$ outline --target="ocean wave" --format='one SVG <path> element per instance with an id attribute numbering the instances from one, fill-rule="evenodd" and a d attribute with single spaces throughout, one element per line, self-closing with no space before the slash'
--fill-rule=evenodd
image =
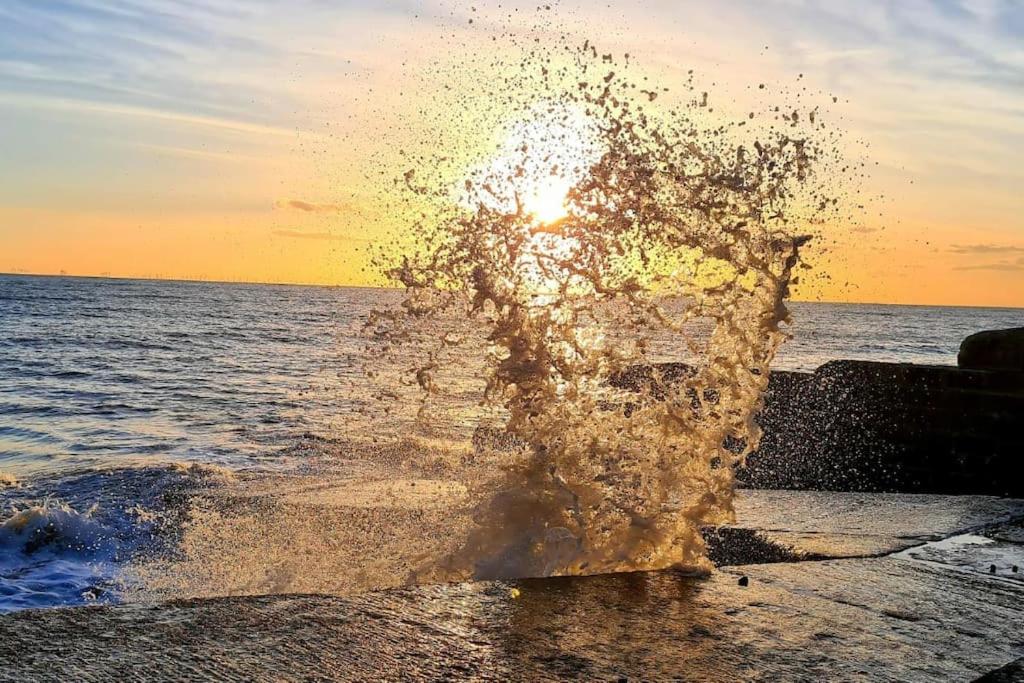
<path id="1" fill-rule="evenodd" d="M 91 376 L 91 373 L 83 371 L 71 370 L 64 370 L 49 374 L 50 377 L 60 379 L 64 379 L 87 378 Z M 44 375 L 47 373 L 38 373 Z"/>
<path id="2" fill-rule="evenodd" d="M 103 550 L 109 551 L 115 542 L 112 531 L 94 518 L 95 506 L 82 513 L 64 503 L 48 500 L 40 504 L 16 512 L 0 525 L 0 548 L 31 555 L 45 548 L 61 551 L 82 552 L 94 554 Z"/>
<path id="3" fill-rule="evenodd" d="M 0 415 L 27 415 L 50 416 L 66 416 L 76 414 L 71 411 L 56 406 L 52 406 L 21 403 L 0 402 Z"/>
<path id="4" fill-rule="evenodd" d="M 20 482 L 15 476 L 0 473 L 0 509 L 8 509 L 0 514 L 0 612 L 33 607 L 48 607 L 119 601 L 126 587 L 122 568 L 138 556 L 163 552 L 173 541 L 191 493 L 228 483 L 236 475 L 228 469 L 205 463 L 177 463 L 101 470 L 86 470 L 58 476 L 31 477 Z"/>
<path id="5" fill-rule="evenodd" d="M 118 594 L 116 568 L 123 541 L 109 525 L 100 519 L 96 505 L 82 512 L 62 502 L 48 500 L 17 510 L 0 525 L 0 613 L 13 610 L 115 601 Z"/>

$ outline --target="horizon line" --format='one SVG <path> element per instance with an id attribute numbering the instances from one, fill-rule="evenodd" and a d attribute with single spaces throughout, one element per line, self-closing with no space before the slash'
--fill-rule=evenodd
<path id="1" fill-rule="evenodd" d="M 58 273 L 14 272 L 0 271 L 0 277 L 27 277 L 89 279 L 104 280 L 184 283 L 234 285 L 247 285 L 328 288 L 376 289 L 402 291 L 400 287 L 366 284 L 335 284 L 308 282 L 206 279 L 197 278 L 148 276 L 92 275 Z M 1007 310 L 1024 310 L 1024 306 L 973 304 L 935 304 L 870 301 L 835 301 L 816 299 L 802 299 L 790 298 L 788 302 L 795 303 L 842 305 L 858 305 L 912 307 L 1000 309 Z"/>

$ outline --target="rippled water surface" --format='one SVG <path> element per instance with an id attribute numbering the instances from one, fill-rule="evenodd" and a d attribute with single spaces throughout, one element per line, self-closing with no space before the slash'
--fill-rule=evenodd
<path id="1" fill-rule="evenodd" d="M 371 308 L 394 299 L 394 293 L 368 289 L 41 277 L 1 276 L 0 281 L 0 470 L 21 477 L 37 472 L 123 463 L 127 460 L 204 460 L 237 468 L 264 463 L 303 433 L 332 434 L 365 399 L 343 382 L 361 374 L 361 320 Z M 776 368 L 810 370 L 826 361 L 841 358 L 954 365 L 960 340 L 973 331 L 1024 324 L 1021 310 L 794 303 L 794 338 L 785 344 L 775 364 Z"/>
<path id="2" fill-rule="evenodd" d="M 173 492 L 186 485 L 194 489 L 233 472 L 275 471 L 308 457 L 299 444 L 345 437 L 357 423 L 361 432 L 395 433 L 394 420 L 364 386 L 365 343 L 361 336 L 362 322 L 371 309 L 397 300 L 396 292 L 364 289 L 17 276 L 0 276 L 0 610 L 86 602 L 116 596 L 116 568 L 142 546 L 152 546 L 160 524 L 152 513 L 167 506 Z M 961 338 L 977 330 L 1024 325 L 1021 310 L 793 303 L 794 335 L 776 359 L 776 368 L 810 370 L 831 359 L 844 358 L 954 365 Z M 420 478 L 399 481 L 410 490 L 419 482 L 418 505 L 433 495 Z M 306 500 L 313 477 L 288 494 Z M 662 361 L 674 358 L 671 346 L 658 345 Z M 371 499 L 382 494 L 371 486 L 363 495 Z M 266 535 L 256 526 L 251 539 Z"/>
<path id="3" fill-rule="evenodd" d="M 4 277 L 0 279 L 0 470 L 23 476 L 37 471 L 120 463 L 127 459 L 209 461 L 235 467 L 265 462 L 299 433 L 327 431 L 353 407 L 353 397 L 337 390 L 339 379 L 359 370 L 353 358 L 359 347 L 350 337 L 370 307 L 388 295 L 370 290 L 354 289 L 66 278 Z"/>

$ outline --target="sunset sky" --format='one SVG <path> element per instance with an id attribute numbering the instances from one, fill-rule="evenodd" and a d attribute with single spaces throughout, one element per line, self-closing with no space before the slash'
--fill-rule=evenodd
<path id="1" fill-rule="evenodd" d="M 369 204 L 363 184 L 374 146 L 400 145 L 402 133 L 381 111 L 386 104 L 406 113 L 417 110 L 419 64 L 458 60 L 462 51 L 478 49 L 510 24 L 488 19 L 534 12 L 537 3 L 439 2 L 355 2 L 351 0 L 6 0 L 0 4 L 0 272 L 14 272 L 363 285 L 366 247 L 393 225 Z M 692 69 L 713 95 L 740 99 L 752 83 L 791 87 L 795 82 L 837 96 L 836 115 L 851 137 L 864 142 L 872 168 L 865 195 L 886 195 L 866 208 L 862 226 L 845 234 L 818 262 L 832 280 L 796 290 L 796 298 L 879 302 L 1024 306 L 1024 5 L 1014 0 L 867 1 L 753 0 L 590 1 L 552 3 L 559 22 L 573 34 L 645 65 L 669 86 Z"/>

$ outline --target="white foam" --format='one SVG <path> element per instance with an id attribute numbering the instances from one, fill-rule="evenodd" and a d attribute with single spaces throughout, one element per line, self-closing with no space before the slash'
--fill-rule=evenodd
<path id="1" fill-rule="evenodd" d="M 93 518 L 96 507 L 80 513 L 68 505 L 60 502 L 46 501 L 17 511 L 0 524 L 0 546 L 30 554 L 45 548 L 78 551 L 97 551 L 108 543 L 111 535 L 109 530 Z"/>
<path id="2" fill-rule="evenodd" d="M 0 604 L 0 611 L 30 607 L 79 604 L 94 601 L 115 601 L 121 598 L 125 587 L 122 574 L 126 563 L 148 550 L 161 547 L 162 532 L 178 513 L 166 504 L 182 505 L 182 497 L 166 498 L 167 491 L 201 491 L 218 487 L 235 478 L 230 470 L 211 464 L 176 464 L 168 466 L 131 467 L 113 470 L 87 470 L 60 477 L 29 478 L 10 491 L 11 509 L 0 512 L 0 576 L 4 576 Z"/>

